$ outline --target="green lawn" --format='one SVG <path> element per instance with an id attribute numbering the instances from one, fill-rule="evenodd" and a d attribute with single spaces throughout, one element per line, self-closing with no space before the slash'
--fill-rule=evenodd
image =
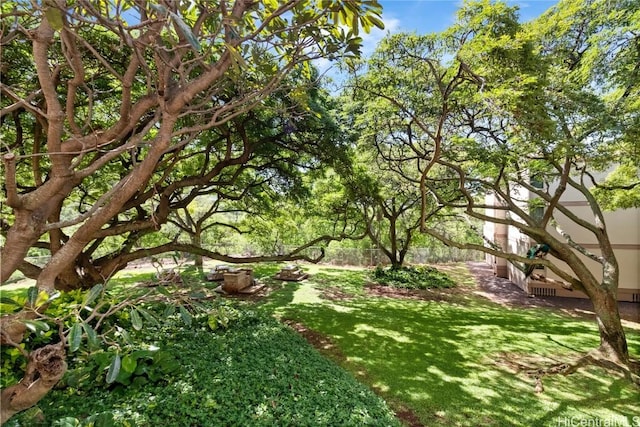
<path id="1" fill-rule="evenodd" d="M 608 425 L 640 425 L 640 392 L 623 379 L 596 367 L 590 367 L 568 376 L 559 375 L 543 376 L 543 393 L 535 393 L 536 380 L 528 371 L 573 360 L 597 346 L 599 341 L 595 322 L 575 319 L 544 309 L 509 309 L 472 295 L 456 292 L 448 301 L 400 299 L 366 296 L 363 289 L 366 278 L 363 271 L 320 268 L 304 283 L 289 283 L 272 295 L 264 307 L 282 317 L 297 322 L 329 338 L 335 347 L 326 353 L 379 393 L 396 408 L 409 408 L 424 425 L 474 426 L 479 425 L 509 426 Z M 640 335 L 637 330 L 627 329 L 631 355 L 636 358 L 640 355 Z M 474 286 L 466 273 L 457 267 L 457 280 L 470 289 Z M 323 295 L 338 295 L 340 298 L 324 299 Z"/>
<path id="2" fill-rule="evenodd" d="M 31 414 L 43 413 L 44 421 L 36 423 L 25 414 L 9 421 L 11 426 L 51 425 L 50 421 L 77 417 L 83 426 L 92 425 L 87 417 L 103 414 L 113 417 L 117 425 L 147 426 L 290 425 L 358 426 L 363 424 L 386 426 L 396 424 L 383 402 L 354 380 L 353 376 L 378 394 L 405 420 L 412 420 L 411 425 L 478 426 L 640 426 L 640 392 L 620 376 L 596 367 L 584 368 L 569 376 L 549 375 L 542 377 L 544 392 L 536 392 L 535 370 L 574 360 L 599 345 L 595 322 L 573 318 L 545 309 L 504 308 L 472 293 L 475 283 L 463 264 L 445 266 L 459 285 L 455 290 L 420 291 L 428 297 L 421 300 L 370 295 L 364 285 L 369 279 L 367 270 L 304 266 L 312 276 L 304 282 L 279 282 L 270 278 L 280 267 L 274 263 L 254 267 L 256 274 L 271 289 L 266 298 L 232 299 L 226 302 L 245 314 L 227 330 L 210 331 L 205 318 L 188 328 L 179 325 L 157 330 L 145 328 L 137 333 L 142 341 L 163 349 L 179 362 L 180 369 L 156 383 L 147 383 L 106 391 L 103 372 L 94 373 L 97 382 L 87 389 L 60 389 L 48 394 Z M 325 356 L 343 367 L 351 376 L 323 358 L 289 328 L 274 321 L 272 315 L 302 328 Z M 115 290 L 152 277 L 151 272 L 121 272 L 111 285 Z M 640 329 L 626 329 L 632 358 L 640 357 Z M 191 269 L 184 274 L 186 284 L 200 286 L 203 275 Z M 3 292 L 5 297 L 24 290 Z"/>

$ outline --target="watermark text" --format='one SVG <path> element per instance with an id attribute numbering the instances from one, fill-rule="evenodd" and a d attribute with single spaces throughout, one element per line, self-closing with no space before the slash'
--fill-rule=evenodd
<path id="1" fill-rule="evenodd" d="M 627 417 L 621 416 L 610 416 L 612 417 L 598 418 L 568 417 L 558 417 L 556 425 L 558 427 L 640 427 L 640 416 Z"/>

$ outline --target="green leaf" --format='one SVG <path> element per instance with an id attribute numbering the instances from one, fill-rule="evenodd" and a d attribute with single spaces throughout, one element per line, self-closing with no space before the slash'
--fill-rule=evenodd
<path id="1" fill-rule="evenodd" d="M 163 286 L 158 286 L 157 289 L 158 292 L 163 295 L 169 297 L 171 296 L 170 292 Z"/>
<path id="2" fill-rule="evenodd" d="M 59 419 L 52 423 L 52 427 L 75 427 L 80 425 L 80 424 L 79 420 L 73 417 L 65 417 L 60 419 Z"/>
<path id="3" fill-rule="evenodd" d="M 37 287 L 34 286 L 27 289 L 27 299 L 30 306 L 35 306 L 38 296 L 39 292 Z"/>
<path id="4" fill-rule="evenodd" d="M 109 384 L 113 383 L 117 377 L 121 367 L 121 359 L 119 355 L 120 354 L 116 354 L 112 360 L 107 372 L 106 381 Z"/>
<path id="5" fill-rule="evenodd" d="M 192 318 L 188 311 L 182 306 L 179 307 L 180 315 L 184 323 L 188 326 L 190 326 L 192 322 Z"/>
<path id="6" fill-rule="evenodd" d="M 132 340 L 130 335 L 129 335 L 128 331 L 123 329 L 121 332 L 121 334 L 123 338 L 128 344 L 132 344 Z"/>
<path id="7" fill-rule="evenodd" d="M 82 326 L 84 330 L 87 335 L 87 339 L 88 343 L 90 349 L 94 349 L 98 348 L 100 344 L 99 341 L 96 331 L 90 325 L 86 323 L 82 323 Z"/>
<path id="8" fill-rule="evenodd" d="M 367 18 L 369 21 L 370 22 L 378 28 L 382 30 L 385 28 L 383 21 L 373 16 L 368 16 L 368 18 Z"/>
<path id="9" fill-rule="evenodd" d="M 113 414 L 109 412 L 102 412 L 104 413 L 97 414 L 93 416 L 94 420 L 94 427 L 112 427 L 116 425 L 113 416 Z"/>
<path id="10" fill-rule="evenodd" d="M 69 334 L 69 346 L 70 352 L 74 352 L 78 350 L 80 346 L 82 338 L 82 327 L 80 323 L 75 323 L 71 328 Z"/>
<path id="11" fill-rule="evenodd" d="M 139 307 L 138 309 L 137 309 L 144 319 L 149 323 L 155 326 L 158 326 L 159 324 L 158 320 L 151 313 L 145 309 Z"/>
<path id="12" fill-rule="evenodd" d="M 121 369 L 126 372 L 130 374 L 134 373 L 136 369 L 137 365 L 137 361 L 135 357 L 131 355 L 127 354 L 129 355 L 125 355 L 122 359 Z"/>
<path id="13" fill-rule="evenodd" d="M 0 303 L 4 304 L 8 304 L 18 306 L 18 307 L 22 305 L 16 301 L 8 297 L 0 297 Z"/>
<path id="14" fill-rule="evenodd" d="M 164 311 L 163 312 L 163 317 L 166 318 L 170 317 L 171 316 L 175 313 L 175 306 L 171 305 L 167 305 Z"/>
<path id="15" fill-rule="evenodd" d="M 118 332 L 122 338 L 126 343 L 131 344 L 132 342 L 131 338 L 127 330 L 117 326 L 116 328 Z"/>
<path id="16" fill-rule="evenodd" d="M 210 314 L 208 317 L 208 325 L 211 330 L 216 330 L 218 326 L 217 314 Z"/>
<path id="17" fill-rule="evenodd" d="M 45 11 L 45 16 L 50 25 L 54 30 L 59 31 L 63 28 L 63 20 L 62 13 L 59 9 L 48 7 Z"/>
<path id="18" fill-rule="evenodd" d="M 26 326 L 26 327 L 34 332 L 47 331 L 50 329 L 48 324 L 42 321 L 32 320 L 22 320 L 22 321 Z"/>
<path id="19" fill-rule="evenodd" d="M 84 299 L 83 304 L 85 306 L 90 304 L 100 295 L 103 290 L 103 285 L 99 284 L 97 284 L 88 292 Z"/>
<path id="20" fill-rule="evenodd" d="M 235 47 L 229 44 L 230 43 L 225 43 L 225 46 L 228 50 L 232 59 L 236 65 L 242 69 L 247 67 L 247 66 L 246 62 L 242 56 Z"/>
<path id="21" fill-rule="evenodd" d="M 135 308 L 131 308 L 130 313 L 131 320 L 133 328 L 138 331 L 142 329 L 142 320 L 138 312 Z"/>
<path id="22" fill-rule="evenodd" d="M 204 292 L 200 291 L 195 291 L 190 294 L 189 295 L 190 298 L 195 299 L 204 299 L 206 298 L 206 294 Z"/>
<path id="23" fill-rule="evenodd" d="M 166 16 L 168 11 L 167 10 L 164 6 L 151 3 L 149 6 L 158 13 L 158 15 L 162 16 Z"/>
<path id="24" fill-rule="evenodd" d="M 201 50 L 201 46 L 197 38 L 194 34 L 189 26 L 183 21 L 181 17 L 176 14 L 172 12 L 168 12 L 177 28 L 184 36 L 194 49 L 199 52 Z"/>
<path id="25" fill-rule="evenodd" d="M 46 303 L 48 303 L 60 297 L 61 296 L 61 292 L 54 292 L 52 295 L 48 296 L 48 300 L 47 298 Z"/>

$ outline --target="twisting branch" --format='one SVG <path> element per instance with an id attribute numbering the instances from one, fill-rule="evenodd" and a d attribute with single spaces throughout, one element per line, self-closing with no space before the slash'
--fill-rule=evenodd
<path id="1" fill-rule="evenodd" d="M 10 152 L 3 155 L 3 160 L 5 164 L 5 186 L 7 197 L 6 201 L 8 206 L 16 209 L 21 207 L 20 198 L 17 191 L 16 174 L 16 155 Z"/>

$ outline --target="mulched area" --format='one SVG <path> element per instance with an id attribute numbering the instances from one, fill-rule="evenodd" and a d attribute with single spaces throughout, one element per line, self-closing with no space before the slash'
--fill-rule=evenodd
<path id="1" fill-rule="evenodd" d="M 467 266 L 478 284 L 478 288 L 475 293 L 502 305 L 509 306 L 538 308 L 538 307 L 555 309 L 575 317 L 593 318 L 594 314 L 591 300 L 578 298 L 530 296 L 516 285 L 507 279 L 494 276 L 490 265 L 480 262 L 468 262 Z M 621 318 L 630 322 L 640 323 L 640 303 L 618 302 Z"/>

